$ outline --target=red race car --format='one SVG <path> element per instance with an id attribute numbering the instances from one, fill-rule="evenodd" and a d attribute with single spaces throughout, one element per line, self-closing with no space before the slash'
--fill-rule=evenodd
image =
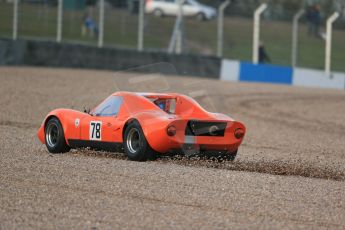
<path id="1" fill-rule="evenodd" d="M 38 137 L 41 142 L 46 145 L 49 152 L 54 153 L 68 152 L 72 148 L 90 147 L 98 150 L 117 151 L 122 148 L 130 160 L 141 161 L 146 160 L 155 153 L 166 154 L 179 152 L 187 155 L 196 154 L 221 154 L 231 160 L 235 159 L 238 149 L 243 140 L 246 130 L 245 126 L 225 115 L 207 112 L 193 99 L 184 95 L 173 93 L 166 94 L 148 93 L 117 92 L 110 96 L 90 112 L 83 112 L 67 109 L 57 109 L 48 114 L 38 131 Z"/>

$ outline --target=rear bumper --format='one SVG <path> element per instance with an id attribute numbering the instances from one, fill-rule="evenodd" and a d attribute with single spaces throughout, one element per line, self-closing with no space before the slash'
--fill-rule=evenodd
<path id="1" fill-rule="evenodd" d="M 203 137 L 203 138 L 192 136 L 186 136 L 184 142 L 177 142 L 173 140 L 170 140 L 169 147 L 171 148 L 166 151 L 168 152 L 172 152 L 177 150 L 182 151 L 208 152 L 236 152 L 241 144 L 243 140 L 239 140 L 234 142 L 226 141 L 225 138 L 219 138 L 211 137 L 213 138 Z"/>
<path id="2" fill-rule="evenodd" d="M 222 152 L 236 152 L 240 146 L 243 140 L 244 136 L 239 139 L 235 137 L 235 132 L 237 129 L 241 129 L 245 132 L 245 128 L 243 124 L 233 121 L 228 122 L 223 136 L 202 136 L 190 135 L 186 134 L 186 126 L 188 121 L 176 121 L 170 124 L 176 127 L 176 136 L 169 136 L 166 134 L 166 130 L 161 131 L 159 135 L 158 132 L 153 138 L 149 138 L 149 143 L 152 148 L 156 151 L 163 154 L 171 152 L 177 150 L 194 150 L 197 152 L 213 151 Z"/>

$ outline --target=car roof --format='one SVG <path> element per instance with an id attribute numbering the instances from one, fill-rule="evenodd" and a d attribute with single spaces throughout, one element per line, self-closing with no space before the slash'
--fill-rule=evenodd
<path id="1" fill-rule="evenodd" d="M 131 95 L 135 95 L 142 96 L 148 98 L 162 98 L 171 99 L 175 98 L 180 94 L 172 93 L 161 93 L 143 92 L 117 92 L 112 95 L 117 95 L 121 96 L 122 95 L 126 95 L 130 94 Z"/>

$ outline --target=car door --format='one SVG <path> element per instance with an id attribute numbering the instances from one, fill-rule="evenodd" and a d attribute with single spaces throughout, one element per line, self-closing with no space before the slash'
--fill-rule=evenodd
<path id="1" fill-rule="evenodd" d="M 183 8 L 183 12 L 185 16 L 193 16 L 198 14 L 200 9 L 199 10 L 199 6 L 194 3 L 195 2 L 189 1 L 188 0 L 184 2 Z"/>
<path id="2" fill-rule="evenodd" d="M 178 2 L 175 0 L 166 0 L 160 4 L 163 4 L 161 5 L 162 9 L 166 15 L 170 15 L 175 16 L 178 14 Z"/>
<path id="3" fill-rule="evenodd" d="M 105 100 L 91 112 L 89 116 L 85 117 L 81 120 L 81 140 L 85 141 L 89 146 L 93 146 L 98 143 L 98 145 L 110 143 L 120 143 L 122 139 L 122 135 L 120 131 L 121 122 L 117 118 L 118 113 L 120 110 L 122 103 L 122 97 L 118 96 L 110 96 Z"/>

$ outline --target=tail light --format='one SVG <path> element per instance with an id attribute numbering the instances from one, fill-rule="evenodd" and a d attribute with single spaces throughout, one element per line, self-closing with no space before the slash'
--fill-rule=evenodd
<path id="1" fill-rule="evenodd" d="M 234 136 L 238 139 L 242 139 L 243 138 L 245 133 L 243 129 L 239 128 L 235 130 Z"/>
<path id="2" fill-rule="evenodd" d="M 172 125 L 170 126 L 168 126 L 167 131 L 167 135 L 172 137 L 173 136 L 177 135 L 176 134 L 176 127 Z"/>

